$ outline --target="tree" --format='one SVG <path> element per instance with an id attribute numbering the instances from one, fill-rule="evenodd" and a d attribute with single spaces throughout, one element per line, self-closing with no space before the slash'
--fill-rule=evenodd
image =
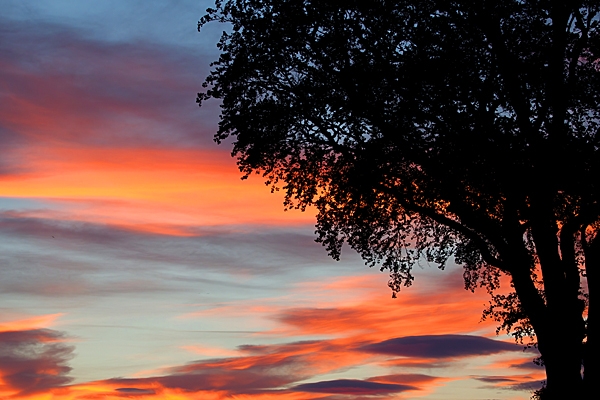
<path id="1" fill-rule="evenodd" d="M 597 270 L 600 266 L 600 133 L 600 36 L 598 32 L 599 1 L 515 0 L 332 1 L 290 0 L 219 0 L 199 22 L 199 28 L 214 20 L 231 24 L 218 43 L 221 54 L 196 101 L 200 104 L 210 98 L 221 99 L 221 117 L 216 142 L 234 137 L 233 153 L 244 176 L 261 172 L 270 186 L 284 189 L 287 207 L 317 206 L 317 238 L 336 259 L 346 241 L 367 263 L 389 270 L 394 294 L 414 280 L 410 270 L 421 256 L 442 267 L 451 257 L 464 266 L 465 288 L 485 287 L 493 297 L 484 315 L 495 318 L 519 339 L 529 335 L 535 339 L 548 377 L 542 398 L 590 398 L 592 382 L 598 379 L 598 365 L 592 354 L 598 349 Z M 505 296 L 497 293 L 501 276 L 509 277 L 512 292 Z"/>

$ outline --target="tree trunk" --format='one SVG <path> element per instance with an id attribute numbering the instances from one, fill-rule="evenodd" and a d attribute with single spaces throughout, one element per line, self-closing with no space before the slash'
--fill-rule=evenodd
<path id="1" fill-rule="evenodd" d="M 597 364 L 598 355 L 598 340 L 597 311 L 595 301 L 596 299 L 598 282 L 596 269 L 600 266 L 600 235 L 597 235 L 595 239 L 588 245 L 584 244 L 586 274 L 589 298 L 588 310 L 587 327 L 586 331 L 587 335 L 587 341 L 585 346 L 583 358 L 584 368 L 584 387 L 587 393 L 591 395 L 593 388 L 597 388 L 600 383 L 598 380 L 600 377 Z"/>
<path id="2" fill-rule="evenodd" d="M 534 328 L 537 337 L 539 350 L 546 369 L 547 380 L 543 400 L 552 399 L 582 398 L 584 396 L 581 372 L 583 352 L 583 342 L 585 335 L 585 324 L 583 317 L 584 306 L 579 298 L 580 282 L 579 271 L 575 255 L 573 236 L 575 231 L 563 226 L 563 230 L 559 229 L 551 204 L 543 199 L 551 198 L 551 193 L 545 193 L 540 190 L 539 195 L 532 198 L 533 212 L 531 220 L 532 226 L 531 230 L 543 280 L 544 300 L 544 311 L 541 323 L 534 321 L 530 312 L 526 310 Z M 560 231 L 562 240 L 557 237 Z"/>
<path id="3" fill-rule="evenodd" d="M 589 397 L 585 395 L 581 373 L 581 361 L 582 347 L 581 340 L 574 337 L 568 338 L 562 335 L 562 332 L 559 326 L 550 326 L 554 330 L 549 337 L 541 338 L 538 334 L 538 346 L 545 366 L 547 378 L 546 385 L 542 400 L 584 399 Z"/>
<path id="4" fill-rule="evenodd" d="M 551 399 L 586 398 L 584 391 L 581 372 L 582 366 L 582 358 L 584 353 L 583 342 L 585 335 L 585 326 L 583 318 L 583 304 L 578 297 L 578 292 L 568 291 L 566 287 L 566 282 L 553 282 L 560 283 L 560 287 L 552 287 L 551 283 L 544 282 L 544 288 L 547 294 L 554 292 L 555 296 L 562 290 L 562 302 L 547 303 L 546 323 L 536 333 L 538 340 L 538 347 L 546 369 L 547 379 L 546 391 L 543 400 Z"/>
<path id="5" fill-rule="evenodd" d="M 569 296 L 564 296 L 561 302 L 548 303 L 541 298 L 532 280 L 527 264 L 523 264 L 518 268 L 514 268 L 512 275 L 514 287 L 522 306 L 534 329 L 537 338 L 538 346 L 546 371 L 546 387 L 540 399 L 544 400 L 585 399 L 581 370 L 582 363 L 584 330 L 580 301 L 574 293 Z M 545 292 L 555 292 L 561 288 L 545 282 Z M 555 281 L 559 286 L 562 282 Z"/>

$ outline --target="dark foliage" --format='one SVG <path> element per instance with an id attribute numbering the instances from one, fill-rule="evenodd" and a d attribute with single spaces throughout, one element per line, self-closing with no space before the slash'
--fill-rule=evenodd
<path id="1" fill-rule="evenodd" d="M 233 152 L 244 175 L 261 172 L 270 186 L 285 190 L 287 207 L 317 206 L 317 239 L 337 259 L 345 242 L 361 254 L 368 265 L 389 269 L 393 294 L 412 283 L 411 269 L 421 257 L 442 267 L 451 257 L 464 266 L 465 288 L 485 287 L 493 297 L 483 316 L 495 318 L 518 338 L 534 337 L 542 356 L 548 379 L 543 398 L 582 395 L 598 373 L 593 354 L 597 344 L 595 298 L 600 250 L 599 128 L 600 124 L 600 36 L 598 32 L 599 1 L 387 1 L 221 0 L 199 21 L 199 28 L 213 20 L 231 24 L 218 45 L 222 53 L 198 98 L 199 104 L 210 98 L 222 99 L 222 115 L 216 142 L 234 136 Z M 511 291 L 497 292 L 502 274 L 511 278 Z"/>

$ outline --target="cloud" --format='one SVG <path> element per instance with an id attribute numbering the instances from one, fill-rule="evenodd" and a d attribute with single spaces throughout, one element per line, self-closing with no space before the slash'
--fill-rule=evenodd
<path id="1" fill-rule="evenodd" d="M 329 399 L 357 399 L 389 396 L 415 390 L 428 391 L 449 379 L 445 377 L 422 374 L 405 374 L 401 373 L 382 375 L 361 379 L 317 380 L 324 374 L 334 373 L 339 374 L 360 365 L 364 366 L 377 361 L 377 354 L 397 355 L 401 353 L 410 359 L 418 360 L 429 359 L 434 356 L 448 357 L 448 353 L 440 353 L 436 348 L 440 342 L 450 346 L 459 343 L 460 355 L 489 354 L 512 350 L 517 346 L 503 347 L 501 342 L 475 336 L 459 335 L 443 335 L 400 338 L 365 344 L 361 334 L 328 340 L 307 340 L 279 344 L 247 345 L 239 346 L 236 354 L 240 356 L 197 361 L 169 368 L 145 378 L 117 378 L 66 387 L 64 393 L 79 398 L 97 399 L 114 397 L 161 398 L 172 394 L 181 399 L 190 398 L 220 399 L 235 396 L 242 398 L 267 398 L 298 399 L 321 398 L 323 394 Z M 494 387 L 517 390 L 526 382 L 534 380 L 533 376 L 490 376 L 485 377 L 479 376 L 474 378 Z M 397 349 L 416 343 L 418 351 L 410 355 Z M 53 344 L 64 336 L 46 334 Z M 46 383 L 44 387 L 51 388 L 61 385 L 60 381 Z M 63 361 L 61 373 L 65 377 L 68 369 Z M 433 350 L 422 343 L 433 343 Z M 469 351 L 464 351 L 468 344 L 474 347 Z M 306 384 L 307 379 L 316 380 Z M 91 384 L 95 389 L 86 389 Z"/>
<path id="2" fill-rule="evenodd" d="M 0 77 L 4 83 L 2 96 L 5 100 L 0 108 L 0 124 L 4 130 L 47 142 L 69 140 L 74 143 L 104 146 L 115 140 L 129 145 L 143 141 L 147 143 L 175 143 L 188 145 L 209 144 L 216 119 L 216 113 L 210 114 L 197 108 L 194 99 L 213 56 L 202 54 L 202 49 L 181 48 L 177 46 L 139 41 L 133 43 L 109 42 L 90 37 L 82 30 L 38 20 L 35 30 L 30 28 L 31 21 L 10 20 L 2 18 L 0 34 L 3 38 L 0 47 L 3 57 Z"/>
<path id="3" fill-rule="evenodd" d="M 55 314 L 51 314 L 29 317 L 18 319 L 13 319 L 2 321 L 0 321 L 0 333 L 4 332 L 27 331 L 32 331 L 53 325 L 54 321 L 65 314 L 59 313 Z"/>
<path id="4" fill-rule="evenodd" d="M 238 346 L 239 351 L 251 354 L 254 359 L 259 360 L 267 360 L 272 359 L 277 360 L 285 356 L 297 360 L 300 364 L 305 366 L 305 371 L 311 375 L 321 374 L 344 370 L 352 366 L 368 363 L 370 356 L 364 353 L 352 351 L 356 346 L 356 341 L 361 339 L 354 337 L 345 338 L 330 340 L 312 340 L 300 341 L 282 344 L 260 345 L 248 345 Z"/>
<path id="5" fill-rule="evenodd" d="M 337 394 L 352 395 L 381 395 L 394 393 L 398 393 L 411 390 L 417 390 L 416 387 L 408 385 L 379 383 L 368 381 L 352 379 L 337 379 L 339 380 L 324 381 L 312 383 L 308 383 L 295 386 L 293 389 L 298 391 L 309 392 Z"/>
<path id="6" fill-rule="evenodd" d="M 544 370 L 544 366 L 542 365 L 537 364 L 532 360 L 527 360 L 522 362 L 509 365 L 510 368 L 524 369 L 535 370 Z"/>
<path id="7" fill-rule="evenodd" d="M 389 375 L 385 375 L 372 377 L 368 379 L 368 381 L 388 383 L 409 384 L 417 384 L 430 383 L 443 378 L 434 376 L 422 374 L 391 374 Z"/>
<path id="8" fill-rule="evenodd" d="M 308 330 L 314 330 L 323 333 L 339 334 L 341 332 L 346 332 L 359 331 L 371 328 L 371 324 L 361 324 L 356 322 L 370 319 L 364 309 L 358 308 L 300 308 L 285 310 L 275 317 L 279 322 Z"/>
<path id="9" fill-rule="evenodd" d="M 542 385 L 544 377 L 541 375 L 537 377 L 530 375 L 509 375 L 507 376 L 484 376 L 472 377 L 477 380 L 489 384 L 489 387 L 500 389 L 515 391 L 531 391 L 539 389 Z"/>
<path id="10" fill-rule="evenodd" d="M 232 394 L 252 393 L 282 388 L 290 384 L 307 378 L 312 375 L 307 371 L 307 366 L 300 356 L 289 356 L 282 354 L 277 357 L 247 357 L 213 360 L 188 364 L 183 366 L 172 368 L 167 375 L 149 378 L 128 379 L 124 378 L 117 378 L 105 381 L 110 384 L 137 387 L 141 385 L 145 386 L 153 382 L 170 389 L 179 389 L 187 392 L 210 391 L 223 391 Z"/>
<path id="11" fill-rule="evenodd" d="M 398 356 L 437 359 L 468 357 L 493 354 L 510 351 L 522 351 L 522 347 L 516 346 L 515 344 L 494 340 L 479 336 L 465 335 L 424 335 L 422 336 L 410 336 L 391 339 L 376 343 L 363 346 L 360 350 L 372 353 Z"/>
<path id="12" fill-rule="evenodd" d="M 492 330 L 493 322 L 479 323 L 479 316 L 487 294 L 480 292 L 474 294 L 463 290 L 460 283 L 456 284 L 454 275 L 460 275 L 460 270 L 456 268 L 458 274 L 442 272 L 435 276 L 416 277 L 429 281 L 425 290 L 409 288 L 399 295 L 397 299 L 390 299 L 390 294 L 385 287 L 386 275 L 373 273 L 359 276 L 343 277 L 328 282 L 306 282 L 298 289 L 306 293 L 306 303 L 311 306 L 284 309 L 274 315 L 273 319 L 283 325 L 278 328 L 282 334 L 327 335 L 339 336 L 360 334 L 363 340 L 375 342 L 390 339 L 390 332 L 401 332 L 406 336 L 417 336 L 425 334 L 471 333 Z M 419 320 L 418 324 L 409 322 Z"/>
<path id="13" fill-rule="evenodd" d="M 172 390 L 180 390 L 187 393 L 222 392 L 223 397 L 237 395 L 264 395 L 275 392 L 282 393 L 311 392 L 310 386 L 305 389 L 296 389 L 292 385 L 321 374 L 341 371 L 364 362 L 365 354 L 355 354 L 347 349 L 342 343 L 329 341 L 303 341 L 283 344 L 263 345 L 247 345 L 239 347 L 239 353 L 243 356 L 198 361 L 164 370 L 164 374 L 146 378 L 115 378 L 102 382 L 110 386 L 136 388 L 142 389 L 160 387 Z M 346 391 L 359 391 L 361 384 L 363 392 L 370 387 L 370 393 L 381 393 L 385 390 L 408 390 L 408 385 L 366 381 L 355 387 L 347 386 Z"/>
<path id="14" fill-rule="evenodd" d="M 205 47 L 193 48 L 160 42 L 137 41 L 129 43 L 102 40 L 76 28 L 48 22 L 59 18 L 39 18 L 33 30 L 31 20 L 13 20 L 0 17 L 0 53 L 3 57 L 0 63 L 0 140 L 4 152 L 0 162 L 0 178 L 4 196 L 72 200 L 72 213 L 65 212 L 60 218 L 108 223 L 148 232 L 187 236 L 195 236 L 199 227 L 229 224 L 263 224 L 312 223 L 314 217 L 298 212 L 283 213 L 282 197 L 270 194 L 259 178 L 243 182 L 227 148 L 216 146 L 212 140 L 218 119 L 218 102 L 209 102 L 199 110 L 194 100 L 210 63 L 217 56 L 214 44 L 208 52 Z M 189 13 L 182 4 L 170 8 L 160 16 L 171 15 L 171 8 L 178 8 L 188 21 Z M 192 19 L 190 27 L 192 34 L 196 25 Z M 146 12 L 153 7 L 141 7 Z"/>
<path id="15" fill-rule="evenodd" d="M 178 390 L 187 393 L 194 393 L 198 396 L 206 392 L 219 392 L 223 398 L 227 396 L 269 396 L 303 393 L 324 393 L 333 395 L 350 396 L 357 400 L 361 396 L 379 396 L 413 390 L 423 390 L 435 382 L 443 382 L 444 378 L 421 374 L 396 374 L 376 376 L 365 379 L 343 379 L 296 384 L 327 373 L 339 373 L 358 365 L 365 365 L 370 362 L 363 352 L 355 352 L 351 350 L 354 346 L 348 340 L 337 339 L 335 340 L 317 340 L 265 345 L 244 345 L 238 347 L 238 352 L 242 356 L 199 361 L 166 369 L 163 374 L 145 378 L 115 378 L 102 382 L 108 386 L 121 388 L 154 389 L 158 387 L 170 390 Z"/>
<path id="16" fill-rule="evenodd" d="M 525 381 L 504 387 L 505 389 L 517 391 L 532 391 L 540 389 L 543 385 L 543 379 L 539 379 L 537 380 Z"/>
<path id="17" fill-rule="evenodd" d="M 0 383 L 0 390 L 13 392 L 15 396 L 22 396 L 45 391 L 64 385 L 73 380 L 68 375 L 71 369 L 66 363 L 72 358 L 74 347 L 64 343 L 65 335 L 58 331 L 47 329 L 36 329 L 32 330 L 12 331 L 0 332 Z"/>
<path id="18" fill-rule="evenodd" d="M 499 383 L 514 382 L 514 379 L 504 376 L 486 376 L 482 377 L 478 377 L 474 378 L 476 379 L 483 382 L 495 384 Z"/>
<path id="19" fill-rule="evenodd" d="M 312 267 L 317 259 L 332 266 L 337 267 L 313 241 L 310 234 L 294 229 L 259 227 L 198 227 L 192 236 L 183 237 L 129 229 L 126 227 L 64 219 L 58 219 L 60 215 L 36 216 L 44 211 L 35 210 L 26 212 L 0 211 L 0 235 L 3 239 L 0 245 L 0 268 L 3 272 L 3 279 L 0 283 L 0 292 L 64 297 L 114 293 L 169 292 L 186 290 L 213 292 L 218 287 L 236 288 L 251 291 L 274 289 L 260 277 L 269 276 L 269 282 L 283 278 L 284 274 L 307 271 L 297 268 L 303 265 Z M 313 251 L 302 252 L 312 244 Z M 245 274 L 245 279 L 234 279 Z"/>
<path id="20" fill-rule="evenodd" d="M 129 388 L 116 388 L 115 391 L 128 395 L 151 395 L 156 394 L 156 391 L 152 389 Z"/>

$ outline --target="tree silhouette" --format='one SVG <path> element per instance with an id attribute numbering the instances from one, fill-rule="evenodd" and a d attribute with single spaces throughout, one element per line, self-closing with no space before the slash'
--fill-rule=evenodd
<path id="1" fill-rule="evenodd" d="M 389 1 L 221 0 L 199 22 L 198 28 L 213 20 L 231 24 L 218 43 L 221 54 L 198 96 L 199 104 L 210 98 L 222 99 L 217 143 L 234 136 L 233 153 L 243 174 L 262 173 L 270 186 L 284 189 L 286 207 L 317 206 L 317 240 L 337 259 L 345 241 L 369 264 L 390 270 L 390 286 L 394 294 L 414 280 L 410 269 L 422 257 L 443 267 L 450 257 L 463 266 L 466 289 L 485 287 L 493 297 L 484 315 L 496 319 L 519 339 L 529 335 L 536 341 L 548 377 L 543 399 L 589 397 L 592 383 L 598 376 L 597 363 L 593 356 L 598 340 L 596 300 L 600 259 L 599 127 L 600 123 L 600 37 L 598 33 L 599 1 L 466 1 L 458 0 Z M 512 293 L 502 295 L 497 292 L 501 276 L 509 276 Z"/>

